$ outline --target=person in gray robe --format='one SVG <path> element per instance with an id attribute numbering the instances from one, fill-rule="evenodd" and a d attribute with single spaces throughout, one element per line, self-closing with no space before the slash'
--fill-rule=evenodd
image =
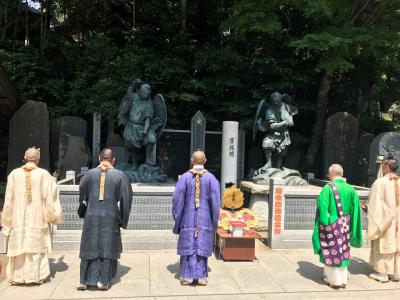
<path id="1" fill-rule="evenodd" d="M 123 172 L 113 168 L 115 160 L 111 149 L 103 149 L 100 154 L 99 159 L 100 163 L 98 167 L 90 170 L 82 179 L 80 183 L 80 203 L 85 203 L 87 206 L 85 215 L 80 247 L 80 283 L 77 288 L 79 290 L 86 290 L 88 285 L 95 286 L 101 290 L 106 290 L 110 287 L 111 279 L 116 275 L 117 267 L 117 260 L 119 259 L 122 248 L 120 228 L 126 229 L 128 222 L 132 201 L 132 190 L 131 185 Z"/>

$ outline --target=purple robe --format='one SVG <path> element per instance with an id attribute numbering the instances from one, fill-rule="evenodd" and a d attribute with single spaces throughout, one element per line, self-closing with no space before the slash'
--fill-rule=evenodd
<path id="1" fill-rule="evenodd" d="M 195 180 L 196 176 L 189 172 L 185 172 L 180 178 L 177 183 L 173 198 L 173 216 L 175 223 L 172 233 L 179 234 L 177 254 L 183 256 L 197 255 L 199 256 L 208 257 L 212 255 L 214 233 L 217 228 L 220 208 L 220 186 L 218 181 L 213 174 L 207 172 L 200 176 L 200 206 L 196 210 L 195 199 Z M 198 238 L 195 237 L 196 226 L 198 229 Z"/>

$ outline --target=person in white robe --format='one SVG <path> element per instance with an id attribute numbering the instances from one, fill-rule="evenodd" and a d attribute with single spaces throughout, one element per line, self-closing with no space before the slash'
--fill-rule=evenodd
<path id="1" fill-rule="evenodd" d="M 8 280 L 11 284 L 41 284 L 49 277 L 50 273 L 48 255 L 51 251 L 51 229 L 50 224 L 60 224 L 64 221 L 55 178 L 50 175 L 48 171 L 38 167 L 40 159 L 40 150 L 35 148 L 29 148 L 25 153 L 24 159 L 26 163 L 21 167 L 13 170 L 8 176 L 5 197 L 5 201 L 2 214 L 2 233 L 8 240 L 7 252 L 8 262 L 6 273 Z"/>
<path id="2" fill-rule="evenodd" d="M 366 236 L 367 240 L 371 240 L 370 264 L 375 272 L 369 275 L 370 278 L 380 282 L 396 281 L 400 281 L 400 236 L 399 232 L 400 228 L 400 182 L 399 178 L 396 174 L 399 164 L 397 160 L 389 157 L 382 165 L 383 176 L 375 181 L 371 187 L 367 204 L 366 209 L 368 216 L 368 227 Z"/>

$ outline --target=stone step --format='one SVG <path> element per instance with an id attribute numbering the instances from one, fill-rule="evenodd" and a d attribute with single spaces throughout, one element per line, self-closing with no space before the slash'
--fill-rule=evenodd
<path id="1" fill-rule="evenodd" d="M 176 249 L 177 243 L 177 236 L 173 234 L 170 230 L 123 230 L 121 234 L 123 249 L 126 250 L 167 250 Z M 57 230 L 53 237 L 53 251 L 79 251 L 80 246 L 81 234 L 81 230 Z"/>
<path id="2" fill-rule="evenodd" d="M 142 236 L 126 235 L 122 235 L 121 237 L 123 242 L 128 241 L 148 241 L 153 240 L 172 241 L 176 241 L 178 237 L 174 236 Z M 81 239 L 81 235 L 54 235 L 53 237 L 53 241 L 80 241 Z"/>

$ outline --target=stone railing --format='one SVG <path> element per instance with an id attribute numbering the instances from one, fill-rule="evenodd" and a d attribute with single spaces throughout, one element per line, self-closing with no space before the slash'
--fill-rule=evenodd
<path id="1" fill-rule="evenodd" d="M 172 195 L 174 190 L 174 186 L 166 185 L 152 186 L 144 184 L 132 184 L 133 198 L 130 217 L 129 216 L 128 230 L 171 230 L 173 226 L 172 211 Z M 64 224 L 58 225 L 56 230 L 78 230 L 82 229 L 83 223 L 83 219 L 78 218 L 77 211 L 79 200 L 79 186 L 75 185 L 59 185 L 60 194 L 60 198 L 65 220 Z"/>

